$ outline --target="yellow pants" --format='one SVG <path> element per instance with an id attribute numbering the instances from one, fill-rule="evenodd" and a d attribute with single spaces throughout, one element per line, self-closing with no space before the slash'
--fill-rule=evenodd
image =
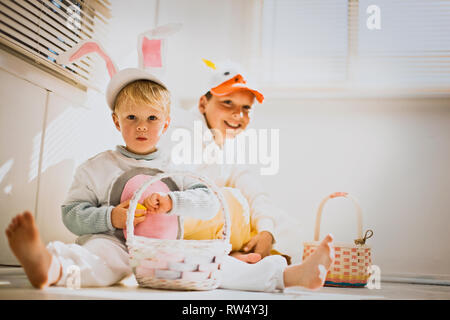
<path id="1" fill-rule="evenodd" d="M 250 209 L 247 201 L 238 189 L 226 187 L 222 188 L 222 192 L 229 208 L 231 227 L 230 243 L 232 244 L 232 251 L 241 251 L 246 243 L 250 241 L 251 238 L 257 234 L 257 231 L 251 227 L 250 218 Z M 224 223 L 222 211 L 219 211 L 213 219 L 209 220 L 203 220 L 191 218 L 184 218 L 184 239 L 189 240 L 203 240 L 218 239 L 222 237 L 222 232 Z M 291 259 L 289 256 L 282 254 L 276 250 L 272 249 L 270 253 L 272 255 L 280 255 L 284 256 L 289 264 Z"/>
<path id="2" fill-rule="evenodd" d="M 232 245 L 232 251 L 240 251 L 246 243 L 250 240 L 252 236 L 256 235 L 256 231 L 251 229 L 250 218 L 250 209 L 247 201 L 238 189 L 225 187 L 221 190 L 228 205 L 230 216 L 231 228 L 230 241 Z M 184 239 L 189 240 L 202 240 L 217 239 L 221 238 L 224 223 L 222 211 L 219 211 L 213 219 L 209 220 L 203 220 L 191 218 L 184 218 Z"/>

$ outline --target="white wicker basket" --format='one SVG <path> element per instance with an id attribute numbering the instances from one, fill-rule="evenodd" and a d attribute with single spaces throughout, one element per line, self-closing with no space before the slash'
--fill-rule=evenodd
<path id="1" fill-rule="evenodd" d="M 204 177 L 192 173 L 182 172 L 173 172 L 158 175 L 146 181 L 134 194 L 130 202 L 127 214 L 127 239 L 126 243 L 129 251 L 130 265 L 140 286 L 144 287 L 181 290 L 211 290 L 217 288 L 220 284 L 220 264 L 224 256 L 228 255 L 231 249 L 230 239 L 231 227 L 229 211 L 225 200 L 219 188 L 213 183 Z M 223 215 L 224 223 L 222 239 L 211 240 L 155 239 L 134 235 L 134 215 L 138 201 L 148 186 L 159 180 L 176 176 L 190 177 L 197 180 L 208 187 L 218 198 Z"/>
<path id="2" fill-rule="evenodd" d="M 343 197 L 351 200 L 355 206 L 356 210 L 357 224 L 357 238 L 354 242 L 354 244 L 350 243 L 334 242 L 335 258 L 327 274 L 324 286 L 353 287 L 363 287 L 367 284 L 369 276 L 369 270 L 372 263 L 371 247 L 365 244 L 366 240 L 373 236 L 373 230 L 367 230 L 363 238 L 362 210 L 356 198 L 345 192 L 336 192 L 329 195 L 323 199 L 319 206 L 316 217 L 316 221 L 314 237 L 314 241 L 310 242 L 304 242 L 303 261 L 314 252 L 320 244 L 320 227 L 322 212 L 325 204 L 328 200 L 339 197 Z"/>

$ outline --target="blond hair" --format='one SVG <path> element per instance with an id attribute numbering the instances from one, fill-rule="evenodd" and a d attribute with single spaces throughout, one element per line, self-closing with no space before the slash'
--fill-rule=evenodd
<path id="1" fill-rule="evenodd" d="M 114 112 L 120 106 L 126 102 L 130 102 L 134 104 L 149 104 L 155 109 L 163 113 L 167 116 L 170 112 L 170 105 L 171 101 L 170 97 L 170 93 L 167 89 L 160 85 L 152 81 L 148 80 L 136 80 L 126 85 L 118 94 L 115 101 L 114 106 Z"/>

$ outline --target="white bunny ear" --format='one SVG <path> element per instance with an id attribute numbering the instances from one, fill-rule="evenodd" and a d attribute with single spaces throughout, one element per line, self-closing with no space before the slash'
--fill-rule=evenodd
<path id="1" fill-rule="evenodd" d="M 182 24 L 178 23 L 174 23 L 157 27 L 140 34 L 138 38 L 138 46 L 139 68 L 144 69 L 151 69 L 152 72 L 157 71 L 162 71 L 165 66 L 165 62 L 167 47 L 167 37 L 175 33 L 181 29 Z"/>
<path id="2" fill-rule="evenodd" d="M 117 73 L 117 67 L 112 60 L 106 53 L 106 52 L 102 46 L 99 42 L 95 40 L 90 39 L 88 40 L 83 40 L 78 43 L 70 49 L 63 53 L 59 55 L 56 59 L 57 63 L 66 65 L 77 61 L 89 54 L 95 52 L 105 61 L 108 72 L 111 78 Z"/>
<path id="3" fill-rule="evenodd" d="M 182 25 L 181 23 L 172 23 L 161 26 L 159 26 L 155 28 L 143 33 L 145 35 L 156 38 L 166 38 L 171 35 L 177 32 L 181 29 Z"/>

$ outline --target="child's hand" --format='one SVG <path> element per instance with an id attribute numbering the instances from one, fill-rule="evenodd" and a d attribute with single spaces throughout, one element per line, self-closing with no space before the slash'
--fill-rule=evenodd
<path id="1" fill-rule="evenodd" d="M 244 252 L 253 252 L 258 253 L 262 256 L 260 257 L 263 258 L 269 255 L 272 248 L 273 241 L 274 239 L 271 233 L 267 231 L 262 231 L 252 238 L 250 240 L 245 246 L 244 248 Z"/>
<path id="2" fill-rule="evenodd" d="M 153 214 L 163 214 L 171 211 L 172 207 L 172 200 L 169 195 L 163 195 L 158 193 L 154 193 L 147 197 L 144 201 L 144 205 L 147 209 L 148 213 Z"/>
<path id="3" fill-rule="evenodd" d="M 118 229 L 123 229 L 126 227 L 127 213 L 127 212 L 129 205 L 130 200 L 121 203 L 117 206 L 111 211 L 111 222 L 114 227 Z M 133 223 L 134 225 L 135 226 L 140 223 L 144 221 L 146 217 L 147 211 L 146 209 L 136 209 L 135 211 L 135 215 Z"/>

